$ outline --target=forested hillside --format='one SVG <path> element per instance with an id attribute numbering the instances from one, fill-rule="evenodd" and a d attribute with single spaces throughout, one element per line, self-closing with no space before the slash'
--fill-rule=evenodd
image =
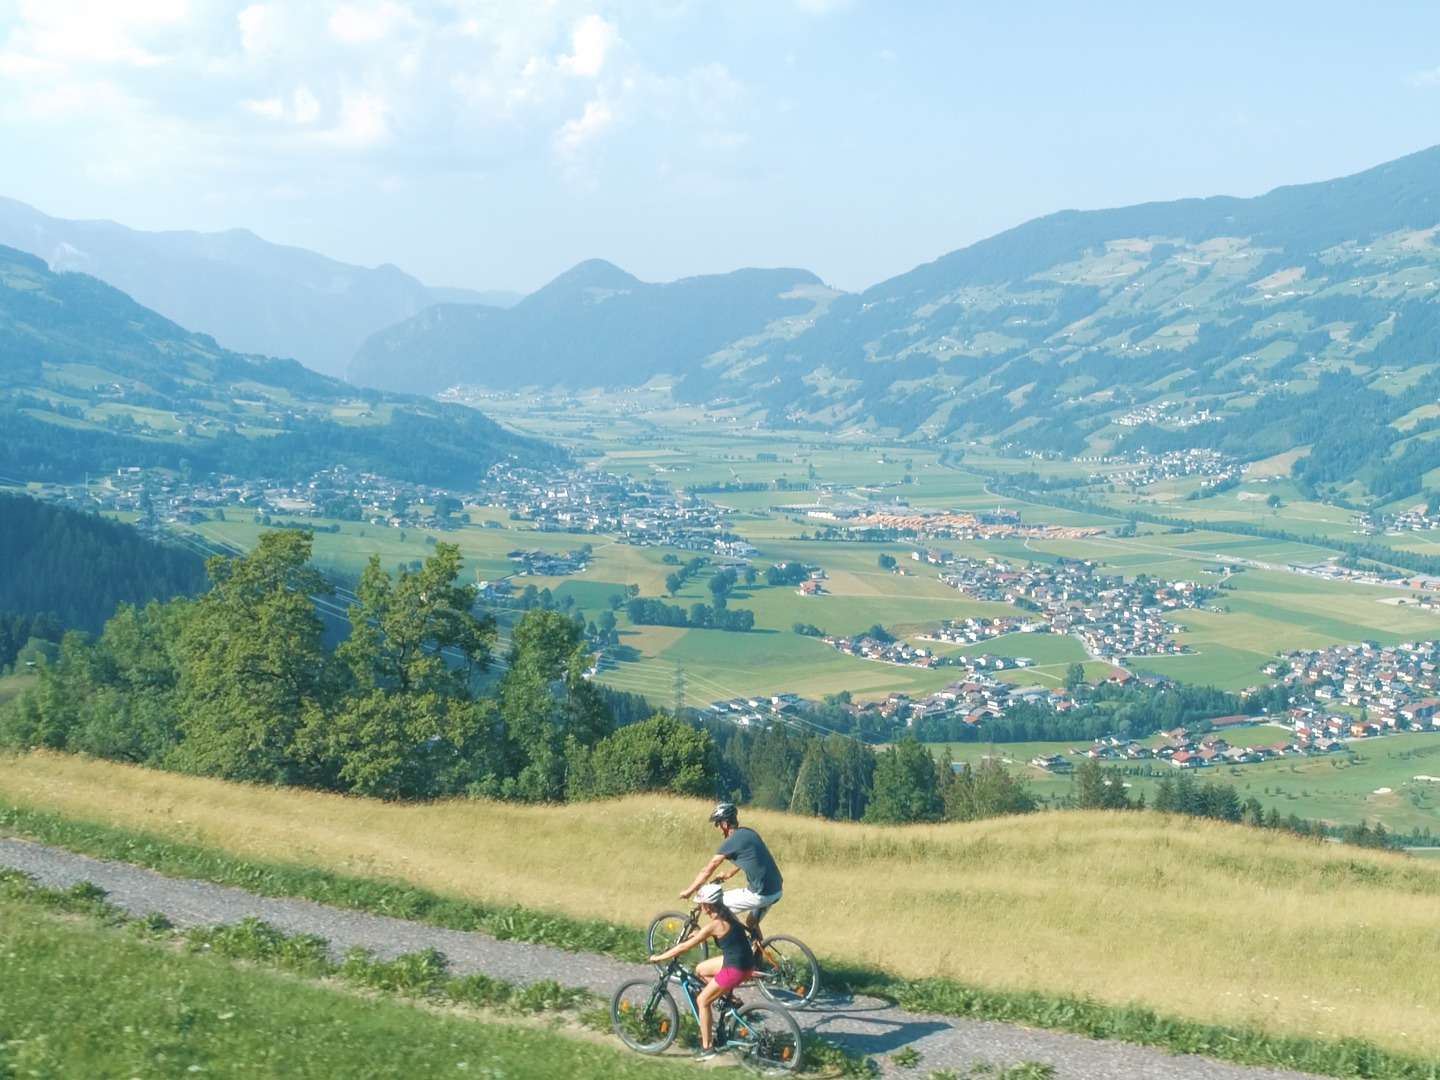
<path id="1" fill-rule="evenodd" d="M 1027 223 L 834 303 L 816 325 L 793 341 L 747 350 L 741 363 L 688 374 L 682 391 L 694 398 L 744 390 L 777 411 L 866 417 L 899 430 L 959 434 L 1014 434 L 1019 441 L 1076 451 L 1125 406 L 1159 397 L 1233 397 L 1312 378 L 1320 370 L 1350 366 L 1410 368 L 1436 359 L 1440 309 L 1437 297 L 1440 147 L 1343 179 L 1278 189 L 1262 197 L 1193 199 L 1092 212 L 1065 211 Z"/>
<path id="2" fill-rule="evenodd" d="M 60 628 L 99 632 L 121 603 L 140 604 L 201 591 L 206 583 L 203 561 L 191 551 L 149 540 L 130 526 L 82 512 L 53 506 L 24 496 L 0 495 L 0 644 L 0 668 L 10 664 L 31 635 L 57 641 Z"/>
<path id="3" fill-rule="evenodd" d="M 337 463 L 417 482 L 459 486 L 472 485 L 488 466 L 511 454 L 556 461 L 565 455 L 556 447 L 509 432 L 474 410 L 400 395 L 358 390 L 289 361 L 242 355 L 221 348 L 209 337 L 189 332 L 91 276 L 51 273 L 39 258 L 0 247 L 0 429 L 0 473 L 26 480 L 62 480 L 121 466 L 158 466 L 241 475 L 300 478 Z"/>

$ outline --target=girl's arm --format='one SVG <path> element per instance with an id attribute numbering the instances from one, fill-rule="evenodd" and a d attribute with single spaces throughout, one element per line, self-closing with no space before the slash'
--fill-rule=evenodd
<path id="1" fill-rule="evenodd" d="M 699 929 L 689 938 L 665 952 L 647 957 L 647 963 L 659 963 L 667 961 L 697 946 L 709 938 L 716 936 L 721 920 L 715 919 Z"/>

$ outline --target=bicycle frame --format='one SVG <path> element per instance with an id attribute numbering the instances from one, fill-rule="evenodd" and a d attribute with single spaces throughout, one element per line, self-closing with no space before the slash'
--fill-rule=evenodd
<path id="1" fill-rule="evenodd" d="M 695 972 L 681 963 L 678 957 L 672 959 L 663 971 L 656 985 L 657 992 L 672 980 L 676 981 L 696 1023 L 701 1023 L 697 996 L 706 983 Z M 713 1030 L 717 1043 L 724 1037 L 728 1037 L 726 1021 L 731 1021 L 731 1027 L 742 1022 L 736 1010 L 734 999 L 726 995 L 716 1001 L 722 1006 L 717 1009 L 716 1022 Z"/>

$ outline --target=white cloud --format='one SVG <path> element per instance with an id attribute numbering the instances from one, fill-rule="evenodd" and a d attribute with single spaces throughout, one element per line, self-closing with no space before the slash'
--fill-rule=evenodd
<path id="1" fill-rule="evenodd" d="M 237 206 L 284 185 L 314 185 L 317 160 L 342 148 L 354 177 L 375 185 L 380 177 L 411 180 L 430 167 L 488 173 L 498 161 L 529 162 L 573 180 L 596 178 L 600 146 L 634 130 L 686 163 L 687 155 L 735 155 L 747 145 L 737 114 L 747 102 L 744 88 L 723 64 L 681 67 L 669 52 L 646 58 L 625 37 L 626 24 L 656 19 L 653 0 L 613 0 L 601 13 L 595 0 L 8 0 L 0 0 L 0 137 L 23 134 L 28 142 L 73 148 L 101 175 L 138 184 L 185 176 L 197 199 L 230 189 Z"/>
<path id="2" fill-rule="evenodd" d="M 559 64 L 561 68 L 577 76 L 593 78 L 599 75 L 604 65 L 608 53 L 618 38 L 615 27 L 599 15 L 591 14 L 577 21 L 571 33 L 571 53 L 560 58 Z"/>
<path id="3" fill-rule="evenodd" d="M 308 86 L 300 85 L 288 97 L 280 96 L 241 100 L 241 107 L 255 116 L 274 121 L 282 121 L 299 126 L 309 126 L 319 118 L 321 111 L 320 103 Z"/>
<path id="4" fill-rule="evenodd" d="M 1411 84 L 1418 87 L 1425 87 L 1429 86 L 1440 85 L 1440 68 L 1435 68 L 1414 74 L 1410 80 Z"/>
<path id="5" fill-rule="evenodd" d="M 185 0 L 123 0 L 20 0 L 4 51 L 12 67 L 28 60 L 33 68 L 69 64 L 118 65 L 133 67 L 149 67 L 163 62 L 163 56 L 150 48 L 152 38 L 160 37 L 186 21 L 190 11 Z"/>
<path id="6" fill-rule="evenodd" d="M 345 93 L 341 99 L 338 120 L 335 126 L 324 135 L 327 140 L 337 145 L 352 149 L 363 149 L 374 146 L 385 141 L 389 135 L 390 106 L 384 96 L 369 92 Z"/>
<path id="7" fill-rule="evenodd" d="M 283 35 L 283 16 L 276 5 L 257 3 L 250 5 L 238 12 L 235 18 L 240 32 L 241 45 L 244 52 L 253 56 L 263 56 L 275 50 Z"/>
<path id="8" fill-rule="evenodd" d="M 556 150 L 564 157 L 571 158 L 584 146 L 607 132 L 614 126 L 615 116 L 610 106 L 602 100 L 595 99 L 586 103 L 581 115 L 564 123 L 555 135 Z"/>
<path id="9" fill-rule="evenodd" d="M 348 3 L 341 3 L 330 16 L 328 22 L 329 31 L 337 39 L 347 44 L 366 44 L 384 40 L 397 25 L 410 17 L 410 10 L 398 4 L 386 2 L 367 7 Z"/>
<path id="10" fill-rule="evenodd" d="M 257 116 L 269 119 L 279 120 L 284 119 L 286 112 L 284 101 L 278 97 L 260 99 L 249 99 L 241 101 L 241 107 Z"/>
<path id="11" fill-rule="evenodd" d="M 294 90 L 291 100 L 290 118 L 298 125 L 308 125 L 313 123 L 318 119 L 321 109 L 320 103 L 308 86 L 302 85 Z"/>

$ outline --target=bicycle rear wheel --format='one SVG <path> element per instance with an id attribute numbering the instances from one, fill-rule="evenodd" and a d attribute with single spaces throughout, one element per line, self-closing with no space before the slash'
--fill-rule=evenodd
<path id="1" fill-rule="evenodd" d="M 785 1008 L 777 1004 L 758 1002 L 741 1007 L 737 1012 L 730 1038 L 738 1053 L 742 1064 L 753 1071 L 763 1073 L 794 1072 L 800 1068 L 803 1054 L 802 1037 L 799 1025 Z"/>
<path id="2" fill-rule="evenodd" d="M 651 955 L 670 949 L 684 940 L 686 928 L 690 926 L 691 914 L 675 911 L 658 914 L 651 922 L 647 931 L 647 946 Z M 710 955 L 709 940 L 689 952 L 703 959 Z"/>
<path id="3" fill-rule="evenodd" d="M 618 988 L 612 997 L 611 1010 L 612 1028 L 629 1048 L 645 1054 L 660 1054 L 673 1044 L 679 1032 L 679 1016 L 676 1004 L 670 993 L 652 979 L 629 981 Z"/>
<path id="4" fill-rule="evenodd" d="M 797 1008 L 809 1005 L 819 993 L 821 974 L 818 962 L 809 948 L 797 939 L 786 935 L 774 935 L 766 939 L 760 954 L 760 963 L 755 980 L 764 996 L 777 1003 L 788 1007 Z"/>

